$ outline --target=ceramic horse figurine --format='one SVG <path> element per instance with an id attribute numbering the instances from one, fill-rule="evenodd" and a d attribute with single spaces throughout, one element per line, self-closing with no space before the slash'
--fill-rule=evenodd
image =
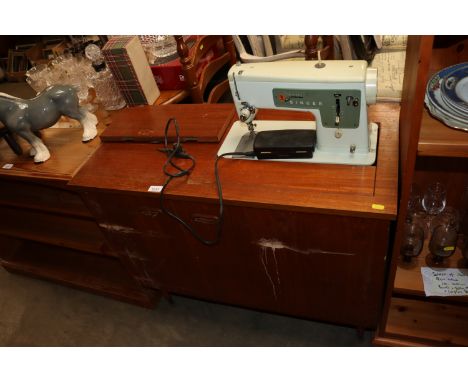
<path id="1" fill-rule="evenodd" d="M 31 146 L 30 155 L 34 157 L 34 162 L 38 163 L 43 162 L 50 158 L 50 152 L 38 136 L 40 130 L 50 127 L 56 123 L 62 115 L 78 120 L 81 124 L 84 130 L 82 139 L 84 143 L 91 140 L 97 135 L 96 123 L 97 125 L 97 119 L 95 115 L 87 111 L 84 107 L 80 107 L 76 90 L 73 86 L 65 85 L 55 85 L 47 88 L 34 98 L 25 100 L 2 93 L 0 93 L 0 122 L 3 123 L 10 133 L 15 133 L 30 143 Z"/>

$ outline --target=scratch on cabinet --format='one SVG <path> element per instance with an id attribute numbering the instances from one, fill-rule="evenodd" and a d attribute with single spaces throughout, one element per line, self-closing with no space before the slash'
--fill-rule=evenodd
<path id="1" fill-rule="evenodd" d="M 143 207 L 142 209 L 141 207 L 140 213 L 144 216 L 151 217 L 149 218 L 154 218 L 158 217 L 161 213 L 162 212 L 160 209 L 156 209 L 149 207 Z"/>
<path id="2" fill-rule="evenodd" d="M 166 236 L 161 232 L 152 230 L 144 231 L 139 231 L 131 227 L 102 223 L 98 225 L 105 230 L 124 234 L 137 234 L 151 237 L 160 238 L 165 238 Z"/>
<path id="3" fill-rule="evenodd" d="M 281 286 L 281 282 L 277 258 L 277 251 L 282 249 L 301 254 L 319 254 L 336 255 L 353 256 L 353 253 L 339 252 L 326 251 L 319 249 L 311 249 L 303 250 L 289 246 L 276 239 L 270 239 L 262 238 L 255 243 L 261 248 L 260 259 L 268 279 L 272 286 L 273 295 L 277 300 L 279 290 Z M 270 255 L 273 259 L 272 267 L 274 265 L 275 273 L 273 278 L 268 269 L 270 268 L 268 258 Z"/>
<path id="4" fill-rule="evenodd" d="M 273 294 L 276 300 L 277 296 L 276 285 L 271 276 L 268 270 L 268 261 L 267 248 L 263 247 L 262 249 L 262 253 L 260 255 L 260 259 L 265 270 L 265 272 L 272 286 Z M 278 276 L 278 282 L 279 280 L 278 270 L 276 267 L 276 272 Z"/>
<path id="5" fill-rule="evenodd" d="M 262 248 L 271 249 L 274 254 L 276 254 L 276 250 L 285 249 L 296 253 L 305 254 L 319 254 L 336 255 L 353 256 L 356 255 L 352 253 L 342 252 L 327 251 L 319 249 L 313 249 L 315 248 L 303 250 L 289 246 L 280 241 L 276 239 L 269 239 L 261 238 L 256 244 Z"/>
<path id="6" fill-rule="evenodd" d="M 124 245 L 123 250 L 127 257 L 133 265 L 137 270 L 139 273 L 143 272 L 144 276 L 145 277 L 139 276 L 139 280 L 148 282 L 154 284 L 154 280 L 153 279 L 149 274 L 147 270 L 147 266 L 148 259 L 139 255 L 138 252 L 132 250 L 125 246 Z"/>
<path id="7" fill-rule="evenodd" d="M 100 223 L 99 226 L 104 229 L 109 231 L 113 231 L 123 233 L 128 233 L 126 234 L 133 233 L 138 233 L 138 231 L 131 227 L 122 226 L 118 225 L 114 225 L 110 224 Z"/>

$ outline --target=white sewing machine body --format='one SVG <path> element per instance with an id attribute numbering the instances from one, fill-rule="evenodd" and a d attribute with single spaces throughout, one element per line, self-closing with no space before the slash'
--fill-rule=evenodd
<path id="1" fill-rule="evenodd" d="M 375 69 L 367 68 L 367 62 L 363 61 L 284 61 L 267 63 L 243 64 L 233 66 L 228 73 L 231 91 L 240 120 L 234 123 L 217 155 L 237 150 L 240 141 L 250 131 L 258 132 L 267 130 L 288 129 L 316 129 L 316 144 L 312 159 L 285 159 L 289 161 L 370 165 L 375 162 L 377 144 L 378 128 L 375 123 L 368 124 L 367 105 L 376 102 L 377 82 L 377 74 Z M 308 111 L 315 115 L 315 121 L 257 121 L 254 116 L 259 108 Z"/>

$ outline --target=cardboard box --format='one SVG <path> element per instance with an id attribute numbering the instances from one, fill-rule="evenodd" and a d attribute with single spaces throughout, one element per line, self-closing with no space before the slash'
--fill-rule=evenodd
<path id="1" fill-rule="evenodd" d="M 150 66 L 155 79 L 160 90 L 180 90 L 186 88 L 184 76 L 182 70 L 182 66 L 179 55 L 176 53 L 172 55 L 158 60 L 155 64 Z M 201 59 L 197 68 L 197 75 L 200 76 L 203 69 L 208 63 L 222 54 L 222 44 L 212 49 Z M 186 42 L 189 49 L 189 55 L 193 53 L 194 46 L 199 36 L 191 36 Z"/>
<path id="2" fill-rule="evenodd" d="M 145 104 L 152 105 L 160 95 L 160 92 L 150 68 L 144 51 L 139 39 L 137 36 L 121 36 L 111 38 L 106 44 L 102 51 L 106 62 L 109 68 L 112 72 L 116 82 L 128 106 L 133 106 Z"/>

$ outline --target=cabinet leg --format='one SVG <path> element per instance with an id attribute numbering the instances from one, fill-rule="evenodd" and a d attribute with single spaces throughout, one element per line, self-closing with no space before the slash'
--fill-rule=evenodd
<path id="1" fill-rule="evenodd" d="M 361 340 L 365 337 L 364 336 L 365 331 L 363 327 L 357 327 L 356 330 L 357 337 Z"/>
<path id="2" fill-rule="evenodd" d="M 170 293 L 166 291 L 162 291 L 162 296 L 169 304 L 173 305 L 174 303 L 174 301 L 171 294 Z"/>

